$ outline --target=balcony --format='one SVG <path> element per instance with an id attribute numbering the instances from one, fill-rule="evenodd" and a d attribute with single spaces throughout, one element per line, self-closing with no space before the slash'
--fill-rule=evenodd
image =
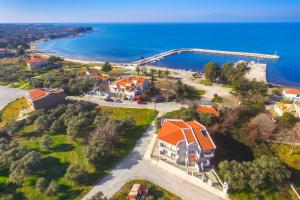
<path id="1" fill-rule="evenodd" d="M 177 153 L 178 149 L 176 148 L 177 149 L 171 148 L 167 146 L 162 143 L 160 143 L 160 147 L 165 149 L 174 153 Z"/>

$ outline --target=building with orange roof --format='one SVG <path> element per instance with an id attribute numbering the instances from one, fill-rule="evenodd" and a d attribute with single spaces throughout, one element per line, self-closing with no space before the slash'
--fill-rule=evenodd
<path id="1" fill-rule="evenodd" d="M 283 96 L 288 99 L 295 100 L 300 100 L 300 89 L 286 88 L 284 88 L 283 91 Z"/>
<path id="2" fill-rule="evenodd" d="M 31 71 L 32 70 L 41 69 L 47 66 L 48 65 L 48 61 L 45 59 L 35 57 L 31 57 L 31 58 L 27 60 L 27 65 Z"/>
<path id="3" fill-rule="evenodd" d="M 218 117 L 219 115 L 220 117 L 220 114 L 215 108 L 207 106 L 199 105 L 197 108 L 197 112 L 200 113 L 208 114 L 213 115 Z"/>
<path id="4" fill-rule="evenodd" d="M 205 126 L 204 126 L 196 121 L 190 121 L 186 122 L 182 120 L 178 119 L 166 119 L 162 121 L 162 127 L 158 133 L 159 153 L 160 158 L 166 159 L 175 163 L 188 166 L 195 166 L 199 171 L 203 171 L 210 168 L 211 164 L 210 160 L 214 157 L 214 152 L 216 147 Z"/>
<path id="5" fill-rule="evenodd" d="M 129 77 L 127 78 L 119 79 L 114 82 L 110 85 L 110 89 L 111 93 L 119 95 L 125 95 L 126 98 L 133 101 L 136 95 L 141 95 L 143 90 L 144 90 L 148 88 L 148 82 L 145 78 L 141 77 Z"/>
<path id="6" fill-rule="evenodd" d="M 45 109 L 61 104 L 65 102 L 65 97 L 66 97 L 63 89 L 59 88 L 51 89 L 42 88 L 40 89 L 35 89 L 29 92 L 29 93 L 28 101 L 31 108 L 32 106 L 33 110 L 38 109 Z"/>

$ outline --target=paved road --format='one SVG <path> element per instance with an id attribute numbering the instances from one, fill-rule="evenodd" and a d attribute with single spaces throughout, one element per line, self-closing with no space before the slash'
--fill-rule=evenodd
<path id="1" fill-rule="evenodd" d="M 124 158 L 109 174 L 101 179 L 86 196 L 83 197 L 83 200 L 86 200 L 90 198 L 95 194 L 100 191 L 101 191 L 109 198 L 115 193 L 120 190 L 122 186 L 132 179 L 145 179 L 150 181 L 176 194 L 185 200 L 221 200 L 221 198 L 175 176 L 171 174 L 166 171 L 155 166 L 148 161 L 144 159 L 144 155 L 150 143 L 152 137 L 155 132 L 155 127 L 154 122 L 144 134 L 142 138 L 138 141 L 133 151 Z"/>
<path id="2" fill-rule="evenodd" d="M 13 101 L 18 98 L 23 96 L 27 96 L 28 95 L 28 91 L 14 88 L 12 88 L 5 86 L 0 86 L 0 110 L 2 110 L 6 105 L 12 101 Z"/>
<path id="3" fill-rule="evenodd" d="M 77 100 L 82 100 L 91 102 L 103 106 L 117 107 L 128 108 L 143 108 L 154 109 L 155 105 L 153 103 L 143 104 L 138 104 L 135 102 L 127 102 L 119 103 L 107 102 L 103 100 L 98 97 L 91 97 L 87 96 L 81 97 L 69 96 L 68 99 Z M 156 111 L 157 109 L 160 113 L 161 114 L 172 111 L 177 110 L 178 110 L 183 107 L 188 107 L 188 106 L 183 104 L 172 102 L 168 102 L 164 103 L 156 103 Z"/>

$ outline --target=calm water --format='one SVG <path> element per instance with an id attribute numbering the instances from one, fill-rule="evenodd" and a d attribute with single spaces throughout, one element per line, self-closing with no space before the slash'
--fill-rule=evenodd
<path id="1" fill-rule="evenodd" d="M 207 24 L 87 24 L 93 27 L 95 31 L 76 38 L 67 38 L 49 41 L 43 43 L 39 45 L 40 50 L 45 51 L 54 51 L 59 55 L 76 58 L 81 58 L 95 60 L 102 60 L 116 62 L 127 62 L 135 60 L 143 56 L 145 57 L 175 48 L 204 48 L 220 50 L 239 51 L 272 54 L 276 52 L 281 56 L 280 61 L 259 60 L 268 64 L 267 73 L 267 78 L 269 82 L 300 88 L 300 23 L 277 23 L 227 24 L 209 23 Z M 220 64 L 227 62 L 232 62 L 248 58 L 191 53 L 184 53 L 171 56 L 155 64 L 158 65 L 172 68 L 187 69 L 191 69 L 197 71 L 201 71 L 204 64 L 210 61 L 215 61 Z"/>

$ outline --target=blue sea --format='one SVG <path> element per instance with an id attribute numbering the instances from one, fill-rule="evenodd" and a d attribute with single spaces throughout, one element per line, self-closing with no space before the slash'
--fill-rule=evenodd
<path id="1" fill-rule="evenodd" d="M 116 62 L 128 62 L 159 53 L 176 48 L 198 48 L 219 50 L 238 51 L 268 54 L 276 54 L 280 55 L 280 59 L 276 61 L 272 60 L 261 60 L 250 58 L 193 53 L 188 53 L 176 54 L 154 64 L 156 65 L 171 68 L 198 71 L 202 71 L 204 64 L 210 61 L 215 61 L 220 65 L 226 62 L 235 62 L 241 59 L 248 60 L 258 61 L 262 63 L 267 63 L 267 78 L 269 82 L 286 86 L 300 88 L 300 23 L 219 23 L 165 24 L 75 24 L 78 25 L 85 25 L 94 27 L 94 31 L 75 38 L 66 38 L 47 41 L 39 44 L 39 50 L 47 52 L 54 52 L 58 55 L 75 58 Z"/>

